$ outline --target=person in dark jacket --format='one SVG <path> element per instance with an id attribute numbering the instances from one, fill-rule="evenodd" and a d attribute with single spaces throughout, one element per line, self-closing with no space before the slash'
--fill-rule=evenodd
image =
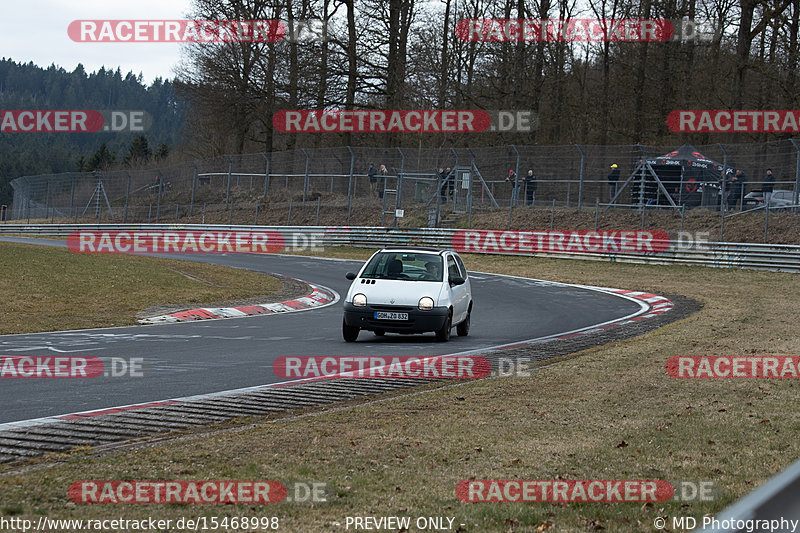
<path id="1" fill-rule="evenodd" d="M 448 194 L 450 194 L 452 186 L 450 176 L 451 170 L 449 167 L 445 170 L 439 167 L 438 173 L 439 171 L 440 189 L 439 188 L 440 195 L 440 199 L 442 204 L 446 204 Z"/>
<path id="2" fill-rule="evenodd" d="M 511 168 L 508 175 L 505 179 L 505 181 L 511 184 L 511 201 L 512 205 L 516 205 L 518 201 L 518 183 L 517 176 L 516 172 Z"/>
<path id="3" fill-rule="evenodd" d="M 370 188 L 370 192 L 372 197 L 376 198 L 378 197 L 377 186 L 377 180 L 376 173 L 377 175 L 377 170 L 374 163 L 370 163 L 370 165 L 367 173 L 369 180 Z"/>
<path id="4" fill-rule="evenodd" d="M 620 175 L 620 171 L 617 164 L 615 163 L 610 165 L 611 171 L 608 176 L 609 192 L 609 201 L 613 200 L 616 194 L 617 188 L 617 184 Z"/>
<path id="5" fill-rule="evenodd" d="M 386 187 L 386 183 L 388 172 L 386 166 L 382 164 L 378 172 L 379 179 L 379 183 L 377 185 L 379 198 L 383 198 Z"/>
<path id="6" fill-rule="evenodd" d="M 768 206 L 772 195 L 775 181 L 775 177 L 774 176 L 771 168 L 767 168 L 766 175 L 762 187 L 763 197 L 764 195 L 765 206 Z"/>
<path id="7" fill-rule="evenodd" d="M 735 209 L 740 199 L 743 195 L 744 190 L 743 188 L 746 183 L 747 179 L 744 173 L 741 169 L 738 169 L 727 184 L 727 209 Z"/>
<path id="8" fill-rule="evenodd" d="M 536 177 L 533 170 L 529 169 L 527 174 L 525 178 L 526 190 L 526 206 L 533 206 L 535 199 L 535 194 L 537 187 L 537 182 Z"/>

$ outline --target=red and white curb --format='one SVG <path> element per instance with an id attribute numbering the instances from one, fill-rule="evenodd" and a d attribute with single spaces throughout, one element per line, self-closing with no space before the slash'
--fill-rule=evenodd
<path id="1" fill-rule="evenodd" d="M 260 304 L 236 307 L 212 308 L 200 308 L 177 312 L 138 320 L 143 324 L 159 324 L 214 319 L 234 318 L 300 311 L 327 306 L 336 303 L 339 299 L 339 295 L 331 289 L 318 285 L 308 284 L 312 292 L 305 296 L 295 299 L 276 303 Z"/>
<path id="2" fill-rule="evenodd" d="M 618 327 L 635 322 L 658 316 L 672 309 L 674 305 L 670 300 L 662 296 L 644 292 L 619 289 L 609 288 L 601 288 L 602 291 L 621 295 L 648 305 L 648 311 L 631 318 L 625 319 L 578 332 L 562 335 L 554 338 L 562 339 L 573 338 L 582 335 L 593 333 L 602 330 Z"/>

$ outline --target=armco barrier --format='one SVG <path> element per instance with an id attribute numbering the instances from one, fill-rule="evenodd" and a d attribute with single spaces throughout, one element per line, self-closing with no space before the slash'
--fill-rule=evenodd
<path id="1" fill-rule="evenodd" d="M 321 246 L 379 247 L 389 245 L 408 245 L 453 248 L 453 238 L 456 233 L 467 230 L 436 228 L 404 228 L 360 227 L 268 226 L 173 224 L 90 224 L 38 225 L 0 224 L 0 235 L 53 236 L 64 237 L 75 231 L 272 231 L 283 234 L 288 245 L 307 246 L 312 241 Z M 642 253 L 563 252 L 559 251 L 511 253 L 498 248 L 481 252 L 494 254 L 577 259 L 665 265 L 672 264 L 696 265 L 725 268 L 740 268 L 790 272 L 800 272 L 800 246 L 768 244 L 693 241 L 680 241 L 674 238 L 663 251 Z M 495 233 L 499 241 L 504 234 L 518 234 L 497 229 Z"/>

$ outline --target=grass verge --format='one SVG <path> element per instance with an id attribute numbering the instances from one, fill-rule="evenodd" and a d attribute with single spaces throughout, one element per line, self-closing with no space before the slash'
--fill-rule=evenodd
<path id="1" fill-rule="evenodd" d="M 281 289 L 283 284 L 276 278 L 260 273 L 206 264 L 146 257 L 104 254 L 74 254 L 64 249 L 0 242 L 0 291 L 4 303 L 0 308 L 0 334 L 131 325 L 136 323 L 136 313 L 153 306 L 205 306 L 255 296 L 268 295 Z"/>
<path id="2" fill-rule="evenodd" d="M 665 374 L 665 362 L 673 355 L 800 355 L 796 323 L 797 305 L 789 295 L 800 293 L 800 279 L 797 275 L 691 267 L 655 266 L 510 257 L 465 256 L 468 268 L 561 281 L 692 296 L 704 304 L 702 311 L 646 335 L 586 350 L 574 358 L 541 368 L 530 377 L 491 379 L 289 421 L 256 424 L 250 428 L 164 444 L 104 457 L 82 456 L 63 464 L 0 477 L 0 514 L 34 518 L 40 515 L 62 518 L 177 518 L 184 516 L 278 516 L 284 531 L 343 531 L 347 516 L 412 516 L 452 516 L 457 531 L 654 531 L 655 517 L 676 516 L 699 516 L 719 510 L 798 458 L 800 418 L 793 410 L 798 392 L 797 380 L 675 380 Z M 327 482 L 330 502 L 321 504 L 284 503 L 266 506 L 125 505 L 73 505 L 66 496 L 69 485 L 80 479 L 201 480 L 247 479 Z M 709 480 L 719 484 L 723 494 L 714 502 L 646 504 L 466 504 L 457 500 L 454 493 L 458 481 L 469 479 L 626 479 Z M 365 250 L 328 250 L 327 254 L 361 259 L 370 253 Z"/>

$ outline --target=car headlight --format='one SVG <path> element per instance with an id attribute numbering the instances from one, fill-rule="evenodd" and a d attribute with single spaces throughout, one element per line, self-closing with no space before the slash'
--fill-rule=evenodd
<path id="1" fill-rule="evenodd" d="M 428 297 L 422 297 L 419 301 L 418 306 L 420 310 L 430 310 L 432 309 L 434 305 L 434 301 L 432 298 Z"/>
<path id="2" fill-rule="evenodd" d="M 359 293 L 353 296 L 353 305 L 361 307 L 366 306 L 367 302 L 367 299 L 365 295 L 361 293 Z"/>

